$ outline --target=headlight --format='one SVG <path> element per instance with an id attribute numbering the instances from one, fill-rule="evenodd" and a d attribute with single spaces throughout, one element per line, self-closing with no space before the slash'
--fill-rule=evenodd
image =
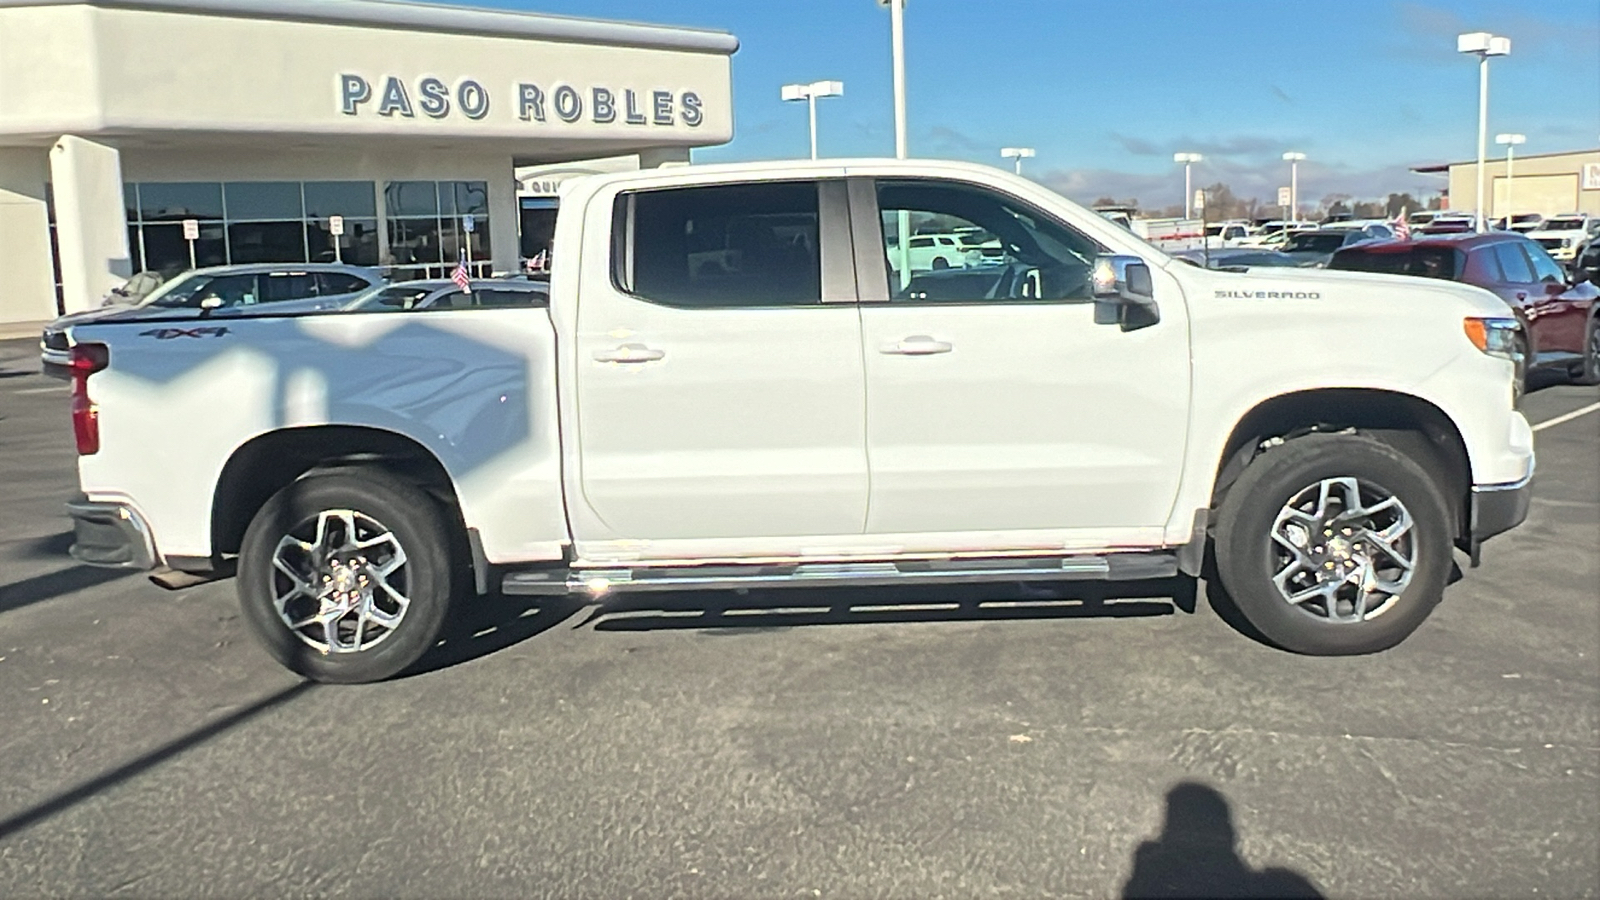
<path id="1" fill-rule="evenodd" d="M 1464 332 L 1474 346 L 1487 355 L 1500 357 L 1519 364 L 1522 360 L 1522 353 L 1518 346 L 1519 324 L 1515 318 L 1502 318 L 1468 317 L 1463 320 Z"/>

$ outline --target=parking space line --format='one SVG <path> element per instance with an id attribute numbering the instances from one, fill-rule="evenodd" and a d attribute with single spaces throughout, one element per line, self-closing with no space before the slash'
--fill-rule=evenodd
<path id="1" fill-rule="evenodd" d="M 1537 432 L 1575 419 L 1593 412 L 1600 411 L 1600 401 L 1532 426 L 1532 431 Z"/>
<path id="2" fill-rule="evenodd" d="M 18 395 L 25 395 L 67 391 L 69 386 L 63 385 L 58 386 L 52 386 L 32 388 L 17 390 L 10 393 Z"/>

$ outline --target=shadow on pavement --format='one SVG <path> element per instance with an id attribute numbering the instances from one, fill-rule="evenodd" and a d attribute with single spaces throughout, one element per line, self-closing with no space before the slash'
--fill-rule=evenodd
<path id="1" fill-rule="evenodd" d="M 6 612 L 59 597 L 135 574 L 132 570 L 112 569 L 80 565 L 0 586 L 0 613 Z"/>
<path id="2" fill-rule="evenodd" d="M 595 610 L 588 619 L 597 631 L 641 631 L 687 629 L 711 629 L 728 632 L 824 625 L 999 621 L 1027 619 L 1110 618 L 1162 616 L 1195 610 L 1195 580 L 1175 578 L 1152 581 L 1111 583 L 1082 582 L 862 588 L 831 588 L 688 592 L 622 595 Z"/>
<path id="3" fill-rule="evenodd" d="M 141 774 L 220 734 L 293 699 L 315 686 L 309 682 L 300 682 L 269 695 L 219 719 L 173 740 L 97 777 L 66 790 L 45 801 L 0 820 L 0 841 L 91 798 L 104 791 Z"/>
<path id="4" fill-rule="evenodd" d="M 1123 890 L 1123 900 L 1142 898 L 1320 898 L 1324 896 L 1307 877 L 1288 869 L 1271 867 L 1258 871 L 1250 868 L 1237 854 L 1237 837 L 1228 800 L 1213 788 L 1194 782 L 1182 782 L 1167 792 L 1164 827 L 1157 840 L 1144 842 L 1135 850 L 1133 871 Z"/>
<path id="5" fill-rule="evenodd" d="M 585 601 L 563 597 L 518 597 L 492 593 L 486 596 L 466 598 L 453 610 L 440 643 L 402 677 L 422 674 L 450 667 L 494 653 L 533 637 L 565 621 L 584 607 Z"/>

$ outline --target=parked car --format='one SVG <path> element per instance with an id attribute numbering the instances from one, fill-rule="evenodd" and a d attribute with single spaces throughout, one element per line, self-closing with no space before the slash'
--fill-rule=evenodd
<path id="1" fill-rule="evenodd" d="M 909 238 L 909 269 L 914 272 L 967 266 L 967 251 L 955 234 L 915 234 Z M 893 263 L 898 261 L 898 248 L 891 248 L 889 258 Z"/>
<path id="2" fill-rule="evenodd" d="M 1241 245 L 1249 236 L 1249 223 L 1242 221 L 1230 221 L 1207 225 L 1205 229 L 1205 246 L 1212 248 L 1229 248 Z"/>
<path id="3" fill-rule="evenodd" d="M 1421 227 L 1413 229 L 1413 233 L 1426 235 L 1468 233 L 1476 231 L 1476 225 L 1474 217 L 1455 214 L 1437 216 Z"/>
<path id="4" fill-rule="evenodd" d="M 548 303 L 549 291 L 548 281 L 509 278 L 505 279 L 474 279 L 469 282 L 470 288 L 467 292 L 450 279 L 410 281 L 377 286 L 357 296 L 342 308 L 345 312 L 392 312 L 431 309 L 452 309 L 478 307 L 525 307 L 542 306 Z"/>
<path id="5" fill-rule="evenodd" d="M 70 328 L 91 321 L 143 321 L 189 317 L 194 315 L 227 316 L 256 311 L 259 306 L 270 304 L 275 312 L 303 312 L 338 308 L 349 302 L 354 295 L 383 282 L 377 270 L 349 265 L 292 263 L 212 267 L 182 272 L 149 293 L 136 305 L 107 306 L 61 316 L 45 328 L 41 340 L 41 357 L 45 372 L 64 378 L 70 359 Z"/>
<path id="6" fill-rule="evenodd" d="M 1549 218 L 1540 223 L 1538 227 L 1528 232 L 1528 237 L 1534 240 L 1559 262 L 1567 264 L 1577 257 L 1596 236 L 1600 236 L 1600 217 L 1592 217 L 1582 213 L 1578 213 Z"/>
<path id="7" fill-rule="evenodd" d="M 1538 213 L 1527 213 L 1512 215 L 1508 224 L 1507 217 L 1502 217 L 1491 222 L 1491 227 L 1497 230 L 1510 230 L 1525 233 L 1536 229 L 1544 221 L 1544 217 Z"/>
<path id="8" fill-rule="evenodd" d="M 1482 541 L 1523 521 L 1532 499 L 1533 431 L 1512 403 L 1514 317 L 1498 299 L 1466 284 L 1291 268 L 1216 272 L 1178 263 L 1102 217 L 1007 171 L 950 161 L 874 160 L 852 163 L 849 192 L 834 161 L 745 164 L 579 176 L 564 183 L 549 306 L 342 314 L 235 318 L 195 339 L 160 340 L 142 323 L 95 322 L 75 330 L 73 404 L 81 498 L 69 504 L 79 561 L 237 578 L 244 625 L 279 662 L 317 681 L 372 681 L 405 671 L 436 646 L 457 600 L 498 591 L 605 603 L 636 591 L 1195 577 L 1214 558 L 1217 582 L 1261 635 L 1294 652 L 1340 655 L 1380 651 L 1404 640 L 1443 599 L 1456 546 L 1475 558 Z M 968 220 L 1001 238 L 1004 264 L 891 277 L 875 223 L 910 210 Z M 695 269 L 688 235 L 722 236 L 736 216 L 741 246 L 766 249 Z M 226 368 L 228 384 L 186 376 L 203 368 Z"/>
<path id="9" fill-rule="evenodd" d="M 1325 228 L 1314 231 L 1299 232 L 1291 235 L 1282 246 L 1281 252 L 1295 260 L 1297 265 L 1305 267 L 1324 267 L 1336 250 L 1374 239 L 1360 229 L 1346 229 L 1338 230 Z"/>
<path id="10" fill-rule="evenodd" d="M 1562 369 L 1580 384 L 1600 384 L 1600 290 L 1593 284 L 1570 277 L 1541 246 L 1516 232 L 1495 232 L 1479 235 L 1440 236 L 1407 242 L 1363 245 L 1337 251 L 1329 265 L 1330 269 L 1424 276 L 1472 284 L 1494 292 L 1512 308 L 1522 327 L 1518 349 L 1525 359 L 1524 373 L 1542 369 Z"/>
<path id="11" fill-rule="evenodd" d="M 1174 258 L 1198 266 L 1216 269 L 1241 271 L 1252 267 L 1296 267 L 1302 265 L 1299 260 L 1286 254 L 1259 247 L 1234 247 L 1209 250 L 1186 250 L 1171 254 Z"/>
<path id="12" fill-rule="evenodd" d="M 1352 220 L 1322 225 L 1322 230 L 1329 231 L 1359 231 L 1369 238 L 1377 240 L 1389 240 L 1395 238 L 1395 232 L 1391 223 L 1384 220 Z"/>
<path id="13" fill-rule="evenodd" d="M 1600 241 L 1592 241 L 1580 256 L 1575 260 L 1570 270 L 1575 281 L 1586 281 L 1600 287 Z"/>

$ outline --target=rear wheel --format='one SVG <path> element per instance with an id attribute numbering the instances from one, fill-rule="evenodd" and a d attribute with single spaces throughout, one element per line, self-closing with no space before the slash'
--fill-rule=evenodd
<path id="1" fill-rule="evenodd" d="M 944 257 L 935 257 L 932 261 L 932 268 L 935 270 L 941 270 L 948 269 L 950 264 Z"/>
<path id="2" fill-rule="evenodd" d="M 1451 568 L 1451 529 L 1447 505 L 1438 487 L 1421 467 L 1386 444 L 1360 435 L 1308 435 L 1266 452 L 1247 466 L 1219 507 L 1215 546 L 1218 574 L 1240 612 L 1269 640 L 1291 651 L 1320 655 L 1360 654 L 1391 648 L 1415 630 L 1440 600 Z"/>
<path id="3" fill-rule="evenodd" d="M 380 470 L 357 470 L 304 477 L 275 494 L 253 519 L 242 542 L 237 587 L 246 622 L 271 655 L 289 669 L 319 682 L 361 683 L 386 679 L 414 665 L 438 640 L 458 579 L 446 517 L 436 501 L 414 486 Z"/>

